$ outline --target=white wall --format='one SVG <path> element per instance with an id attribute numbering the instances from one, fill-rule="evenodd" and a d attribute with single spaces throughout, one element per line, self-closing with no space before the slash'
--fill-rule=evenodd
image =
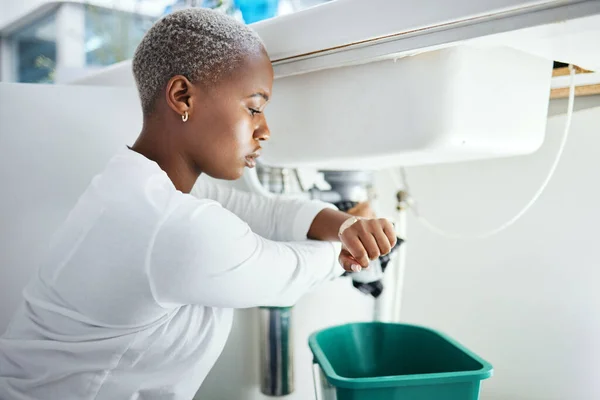
<path id="1" fill-rule="evenodd" d="M 483 383 L 483 400 L 596 400 L 600 398 L 600 254 L 598 227 L 600 223 L 600 187 L 598 183 L 600 136 L 600 107 L 576 112 L 573 120 L 572 131 L 562 160 L 546 192 L 523 219 L 504 232 L 486 240 L 474 241 L 459 241 L 442 238 L 425 230 L 413 216 L 408 221 L 408 257 L 403 300 L 403 320 L 428 325 L 445 331 L 491 362 L 495 368 L 495 376 Z M 421 204 L 421 212 L 438 225 L 454 232 L 465 233 L 486 231 L 499 225 L 511 217 L 528 201 L 543 179 L 556 153 L 566 118 L 562 115 L 549 118 L 546 142 L 535 155 L 509 159 L 408 169 L 408 177 L 414 195 Z M 392 207 L 393 185 L 383 176 L 381 180 L 382 195 Z M 594 101 L 599 106 L 599 98 L 577 99 L 577 103 Z"/>
<path id="2" fill-rule="evenodd" d="M 308 347 L 308 336 L 314 332 L 335 325 L 358 321 L 370 321 L 372 313 L 373 301 L 353 288 L 349 279 L 339 279 L 304 297 L 294 308 L 293 314 L 295 352 L 294 365 L 296 390 L 290 395 L 283 398 L 287 400 L 307 400 L 315 398 L 312 380 L 312 354 Z M 262 400 L 273 399 L 260 393 L 259 380 L 259 362 L 258 309 L 236 311 L 233 329 L 223 353 L 195 397 L 198 400 Z"/>
<path id="3" fill-rule="evenodd" d="M 21 291 L 35 269 L 45 247 L 54 231 L 65 218 L 94 175 L 101 171 L 111 156 L 122 146 L 132 143 L 141 128 L 141 113 L 135 89 L 46 85 L 0 84 L 0 327 L 0 334 L 5 330 L 8 321 L 21 298 Z"/>

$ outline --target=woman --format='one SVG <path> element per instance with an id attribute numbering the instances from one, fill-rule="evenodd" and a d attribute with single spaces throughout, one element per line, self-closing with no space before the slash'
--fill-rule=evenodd
<path id="1" fill-rule="evenodd" d="M 136 51 L 132 65 L 144 114 L 142 131 L 135 144 L 116 155 L 90 185 L 55 236 L 43 265 L 24 291 L 24 301 L 0 342 L 0 399 L 191 399 L 221 352 L 229 332 L 234 308 L 295 304 L 299 297 L 319 284 L 348 271 L 368 266 L 368 261 L 388 252 L 396 242 L 391 224 L 386 220 L 368 219 L 357 220 L 322 203 L 279 199 L 265 199 L 200 182 L 194 187 L 200 174 L 231 181 L 240 177 L 246 167 L 254 167 L 262 144 L 270 135 L 263 112 L 271 96 L 273 73 L 270 61 L 259 38 L 252 30 L 228 17 L 205 9 L 191 9 L 168 15 L 150 29 Z"/>

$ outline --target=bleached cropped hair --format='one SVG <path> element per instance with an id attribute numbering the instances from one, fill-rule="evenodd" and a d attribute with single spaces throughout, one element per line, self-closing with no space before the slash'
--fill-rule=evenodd
<path id="1" fill-rule="evenodd" d="M 190 8 L 169 14 L 154 24 L 145 35 L 135 52 L 133 59 L 133 72 L 145 115 L 153 110 L 154 102 L 172 76 L 183 75 L 193 83 L 215 84 L 222 76 L 236 67 L 246 54 L 258 51 L 263 48 L 262 41 L 252 29 L 231 17 L 219 12 L 204 8 Z"/>

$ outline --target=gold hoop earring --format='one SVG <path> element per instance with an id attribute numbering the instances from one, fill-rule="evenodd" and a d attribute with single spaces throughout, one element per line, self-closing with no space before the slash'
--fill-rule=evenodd
<path id="1" fill-rule="evenodd" d="M 184 113 L 181 118 L 182 118 L 182 121 L 185 122 L 187 121 L 189 116 L 187 111 L 184 111 Z"/>

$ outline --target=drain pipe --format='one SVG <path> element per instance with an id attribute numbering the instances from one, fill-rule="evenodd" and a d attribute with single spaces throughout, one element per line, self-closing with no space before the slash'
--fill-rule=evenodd
<path id="1" fill-rule="evenodd" d="M 372 200 L 373 196 L 372 189 L 374 176 L 373 172 L 367 171 L 328 171 L 323 173 L 324 180 L 331 186 L 331 190 L 319 193 L 321 200 L 332 202 L 342 211 L 347 211 L 358 203 Z M 390 255 L 386 255 L 370 261 L 369 268 L 361 271 L 350 274 L 353 287 L 365 294 L 369 295 L 376 299 L 384 292 L 384 285 L 383 281 L 384 271 L 389 263 L 390 259 Z M 397 246 L 400 246 L 401 241 L 399 240 Z"/>
<path id="2" fill-rule="evenodd" d="M 290 394 L 294 391 L 293 344 L 292 315 L 292 307 L 283 308 L 264 307 L 259 309 L 260 315 L 260 350 L 261 392 L 268 396 L 285 396 Z"/>
<path id="3" fill-rule="evenodd" d="M 331 186 L 331 190 L 326 191 L 312 190 L 313 198 L 332 203 L 338 203 L 343 202 L 356 203 L 368 201 L 370 196 L 370 192 L 373 182 L 373 173 L 369 171 L 323 171 L 323 179 Z"/>
<path id="4" fill-rule="evenodd" d="M 277 397 L 289 395 L 294 391 L 294 370 L 293 361 L 294 357 L 292 321 L 292 308 L 266 307 L 259 308 L 260 340 L 259 346 L 260 352 L 260 383 L 261 391 L 265 396 Z M 261 185 L 260 191 L 268 192 L 270 196 L 277 194 L 284 194 L 290 191 L 290 175 L 288 170 L 280 168 L 272 168 L 258 165 L 256 169 L 255 185 Z"/>
<path id="5" fill-rule="evenodd" d="M 366 294 L 372 295 L 375 299 L 373 311 L 373 320 L 391 322 L 400 321 L 400 314 L 405 261 L 406 257 L 406 246 L 400 246 L 406 236 L 406 221 L 407 193 L 400 190 L 397 194 L 397 215 L 395 223 L 397 235 L 400 239 L 395 250 L 395 254 L 384 257 L 386 268 L 383 274 L 382 258 L 371 261 L 370 268 L 351 275 L 354 287 Z M 371 200 L 371 194 L 374 177 L 373 173 L 368 171 L 326 171 L 323 178 L 331 187 L 331 191 L 317 193 L 320 199 L 334 203 L 343 211 L 356 203 Z"/>
<path id="6" fill-rule="evenodd" d="M 261 391 L 264 395 L 276 397 L 290 395 L 294 390 L 294 380 L 293 323 L 292 314 L 293 308 L 261 307 L 259 311 L 260 317 L 260 373 Z M 373 173 L 364 171 L 327 171 L 322 174 L 332 189 L 327 191 L 311 190 L 311 197 L 340 205 L 356 203 L 369 200 L 370 190 L 373 180 Z M 252 177 L 254 185 L 260 184 L 261 188 L 253 188 L 258 192 L 265 191 L 271 195 L 289 193 L 290 187 L 290 175 L 287 169 L 256 166 L 256 176 Z"/>

